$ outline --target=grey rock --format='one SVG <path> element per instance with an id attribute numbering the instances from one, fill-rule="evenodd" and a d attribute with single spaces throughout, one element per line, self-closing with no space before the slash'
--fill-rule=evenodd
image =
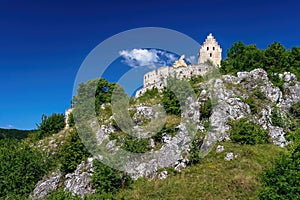
<path id="1" fill-rule="evenodd" d="M 155 147 L 155 143 L 154 139 L 151 138 L 149 141 L 149 144 L 151 148 L 154 148 Z"/>
<path id="2" fill-rule="evenodd" d="M 91 185 L 90 183 L 93 170 L 93 159 L 89 158 L 87 162 L 83 161 L 79 164 L 74 172 L 65 175 L 64 188 L 65 191 L 69 191 L 70 192 L 74 195 L 78 195 L 82 197 L 83 198 L 85 194 L 95 193 L 95 190 Z"/>
<path id="3" fill-rule="evenodd" d="M 216 149 L 216 152 L 219 153 L 224 151 L 225 150 L 224 146 L 220 145 L 218 145 Z"/>
<path id="4" fill-rule="evenodd" d="M 168 176 L 168 172 L 165 170 L 161 172 L 158 176 L 159 179 L 166 179 Z"/>
<path id="5" fill-rule="evenodd" d="M 228 152 L 230 153 L 227 153 L 224 159 L 227 161 L 230 161 L 234 159 L 234 154 L 232 152 Z"/>
<path id="6" fill-rule="evenodd" d="M 61 172 L 59 171 L 55 171 L 57 172 L 53 172 L 51 175 L 47 176 L 44 177 L 43 180 L 39 181 L 36 185 L 31 196 L 29 197 L 32 199 L 43 199 L 53 191 L 58 189 L 62 176 Z"/>

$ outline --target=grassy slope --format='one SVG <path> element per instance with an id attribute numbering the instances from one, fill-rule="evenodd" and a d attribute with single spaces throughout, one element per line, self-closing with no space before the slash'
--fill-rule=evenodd
<path id="1" fill-rule="evenodd" d="M 152 180 L 141 179 L 135 182 L 131 188 L 120 192 L 117 197 L 118 200 L 122 198 L 127 199 L 214 199 L 256 199 L 256 194 L 260 187 L 259 176 L 261 171 L 272 166 L 274 160 L 278 158 L 285 150 L 270 144 L 264 145 L 255 145 L 255 146 L 232 144 L 231 142 L 222 143 L 225 147 L 225 151 L 220 153 L 213 151 L 208 155 L 198 164 L 187 168 L 180 173 L 170 175 L 167 179 L 163 180 L 154 179 Z M 227 152 L 233 152 L 239 156 L 232 161 L 225 161 L 224 158 Z"/>

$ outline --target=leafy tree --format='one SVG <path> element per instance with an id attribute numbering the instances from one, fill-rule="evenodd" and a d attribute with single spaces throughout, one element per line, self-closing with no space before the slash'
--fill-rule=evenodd
<path id="1" fill-rule="evenodd" d="M 73 113 L 70 113 L 69 116 L 68 121 L 69 127 L 74 127 L 75 125 L 74 117 Z"/>
<path id="2" fill-rule="evenodd" d="M 34 188 L 36 184 L 48 171 L 51 166 L 48 159 L 39 151 L 31 147 L 24 142 L 19 142 L 14 139 L 4 139 L 0 141 L 0 198 L 9 199 L 9 197 L 18 198 L 29 194 Z"/>
<path id="3" fill-rule="evenodd" d="M 90 152 L 89 152 L 81 141 L 80 137 L 76 131 L 73 131 L 68 138 L 67 137 L 66 143 L 62 148 L 60 152 L 61 164 L 61 171 L 65 173 L 69 173 L 74 171 L 76 168 L 78 164 L 79 164 L 86 159 L 91 156 Z"/>
<path id="4" fill-rule="evenodd" d="M 167 80 L 167 86 L 163 91 L 163 97 L 162 102 L 165 109 L 168 114 L 180 115 L 182 107 L 186 101 L 188 97 L 193 97 L 194 91 L 191 86 L 188 82 L 184 80 L 180 80 L 175 77 L 169 77 Z"/>
<path id="5" fill-rule="evenodd" d="M 290 50 L 286 50 L 284 46 L 278 42 L 274 42 L 273 44 L 269 45 L 267 49 L 263 50 L 258 49 L 255 45 L 246 45 L 241 42 L 235 42 L 232 46 L 227 52 L 227 57 L 221 62 L 221 66 L 220 71 L 227 74 L 228 73 L 234 74 L 240 71 L 250 71 L 256 68 L 263 68 L 268 73 L 270 81 L 276 86 L 278 86 L 283 92 L 283 82 L 279 79 L 278 74 L 284 72 L 289 71 L 295 74 L 300 80 L 300 51 L 298 47 L 294 47 Z"/>
<path id="6" fill-rule="evenodd" d="M 57 114 L 55 113 L 48 117 L 44 114 L 42 117 L 42 121 L 38 126 L 38 130 L 36 135 L 37 139 L 40 139 L 44 137 L 49 136 L 55 133 L 57 133 L 65 127 L 65 118 L 63 114 Z"/>
<path id="7" fill-rule="evenodd" d="M 88 110 L 84 107 L 90 107 L 89 103 L 94 102 L 95 104 L 95 110 L 97 114 L 99 114 L 100 108 L 101 105 L 105 103 L 110 103 L 111 99 L 112 93 L 116 85 L 116 83 L 110 83 L 104 79 L 103 78 L 99 78 L 97 79 L 91 80 L 86 83 L 80 83 L 77 92 L 77 96 L 73 96 L 72 103 L 73 107 L 75 107 L 75 112 L 79 105 L 82 112 L 82 113 L 78 114 L 78 116 L 88 114 L 90 113 L 84 111 Z"/>
<path id="8" fill-rule="evenodd" d="M 293 47 L 288 53 L 288 57 L 289 71 L 293 73 L 297 76 L 298 80 L 300 80 L 300 48 L 298 47 Z"/>
<path id="9" fill-rule="evenodd" d="M 287 55 L 286 50 L 284 46 L 277 42 L 275 42 L 269 46 L 268 47 L 265 51 L 265 56 L 264 61 L 265 65 L 264 69 L 270 73 L 270 72 L 275 73 L 279 73 L 286 69 L 287 69 L 286 57 Z"/>
<path id="10" fill-rule="evenodd" d="M 261 179 L 263 185 L 263 189 L 259 193 L 258 197 L 263 200 L 284 199 L 300 199 L 300 167 L 299 169 L 300 163 L 300 145 L 298 144 L 290 153 L 283 155 L 280 159 L 276 161 L 274 167 L 267 170 L 262 174 Z"/>
<path id="11" fill-rule="evenodd" d="M 166 113 L 170 114 L 179 115 L 181 114 L 181 107 L 179 102 L 175 94 L 168 88 L 167 88 L 163 90 L 163 97 L 162 102 L 164 107 L 166 111 Z"/>
<path id="12" fill-rule="evenodd" d="M 241 118 L 241 119 L 233 121 L 228 122 L 232 127 L 230 131 L 230 136 L 231 140 L 235 143 L 246 144 L 254 145 L 255 144 L 263 144 L 268 143 L 268 137 L 266 132 L 258 125 L 250 121 L 246 118 Z"/>
<path id="13" fill-rule="evenodd" d="M 261 68 L 263 67 L 263 63 L 264 55 L 263 51 L 260 50 L 254 45 L 245 46 L 241 41 L 234 43 L 231 48 L 227 51 L 227 58 L 222 61 L 221 64 L 221 71 L 224 73 L 235 73 L 241 71 L 248 71 L 252 70 L 256 68 Z"/>

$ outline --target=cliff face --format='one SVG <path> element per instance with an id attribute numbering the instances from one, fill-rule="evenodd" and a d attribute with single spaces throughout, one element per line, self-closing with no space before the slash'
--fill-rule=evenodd
<path id="1" fill-rule="evenodd" d="M 142 154 L 138 159 L 130 159 L 124 164 L 123 169 L 134 179 L 141 177 L 150 177 L 167 178 L 168 172 L 160 169 L 172 168 L 179 171 L 186 167 L 189 162 L 190 144 L 193 138 L 188 134 L 191 129 L 188 123 L 195 124 L 194 131 L 205 134 L 203 141 L 200 147 L 200 156 L 205 156 L 214 146 L 217 141 L 230 140 L 230 136 L 229 131 L 231 127 L 228 122 L 230 120 L 237 120 L 245 117 L 262 127 L 269 134 L 272 144 L 284 147 L 289 143 L 285 137 L 289 127 L 282 125 L 280 126 L 272 120 L 272 115 L 276 112 L 284 121 L 288 122 L 288 113 L 292 105 L 300 101 L 300 84 L 294 74 L 287 72 L 278 76 L 283 80 L 283 91 L 273 85 L 269 80 L 266 72 L 260 68 L 249 72 L 238 72 L 237 76 L 225 75 L 210 81 L 199 83 L 197 87 L 201 92 L 196 99 L 190 98 L 186 99 L 186 107 L 181 114 L 181 118 L 188 118 L 189 120 L 185 121 L 175 118 L 171 118 L 175 132 L 170 133 L 167 129 L 161 133 L 159 140 L 152 138 L 148 138 L 147 153 Z M 94 188 L 89 184 L 90 178 L 93 173 L 93 169 L 92 160 L 95 158 L 91 158 L 79 165 L 74 173 L 67 174 L 63 177 L 59 171 L 50 176 L 45 178 L 37 184 L 32 196 L 36 198 L 43 198 L 53 190 L 56 190 L 59 185 L 74 194 L 78 194 L 83 197 L 84 194 L 94 192 Z M 151 134 L 145 128 L 144 124 L 155 118 L 157 112 L 149 101 L 134 105 L 129 109 L 133 114 L 133 119 L 136 123 L 135 130 L 139 138 L 143 138 Z M 111 138 L 110 136 L 118 131 L 113 125 L 113 116 L 106 116 L 100 121 L 105 121 L 95 135 L 100 143 L 105 139 L 111 140 L 105 146 L 112 152 L 117 152 L 126 142 L 124 138 Z M 205 125 L 206 121 L 201 118 L 202 114 L 198 108 L 202 106 L 210 99 L 214 99 L 214 103 L 209 120 L 210 124 L 209 128 Z M 110 105 L 102 105 L 103 109 Z M 101 155 L 96 157 L 101 160 Z M 218 149 L 222 149 L 218 145 Z"/>

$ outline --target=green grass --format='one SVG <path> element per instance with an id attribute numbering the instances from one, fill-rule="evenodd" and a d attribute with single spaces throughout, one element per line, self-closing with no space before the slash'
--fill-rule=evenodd
<path id="1" fill-rule="evenodd" d="M 220 199 L 256 199 L 257 193 L 261 186 L 259 180 L 259 176 L 262 171 L 272 166 L 275 159 L 276 159 L 286 150 L 271 144 L 257 145 L 252 146 L 248 145 L 240 145 L 227 142 L 222 144 L 225 146 L 225 151 L 220 153 L 212 152 L 201 160 L 199 164 L 191 166 L 185 169 L 180 173 L 169 175 L 168 179 L 162 180 L 154 179 L 150 180 L 146 179 L 140 179 L 134 182 L 130 189 L 123 190 L 118 194 L 117 199 L 203 199 L 211 199 L 215 200 Z M 224 158 L 227 152 L 232 152 L 239 157 L 231 161 L 225 161 Z"/>

